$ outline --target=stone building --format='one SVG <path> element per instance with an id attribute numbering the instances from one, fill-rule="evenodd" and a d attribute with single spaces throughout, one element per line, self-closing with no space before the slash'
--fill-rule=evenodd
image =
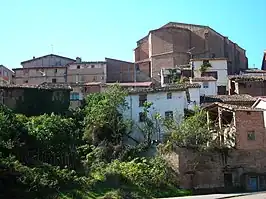
<path id="1" fill-rule="evenodd" d="M 237 74 L 248 67 L 248 61 L 246 55 L 246 51 L 235 43 L 219 33 L 207 26 L 188 24 L 170 22 L 162 27 L 154 30 L 149 31 L 148 35 L 138 41 L 135 50 L 135 61 L 141 71 L 154 78 L 159 80 L 158 74 L 159 74 L 161 68 L 173 68 L 179 65 L 187 64 L 191 58 L 225 58 L 229 61 L 227 62 L 228 70 L 228 74 Z"/>
<path id="2" fill-rule="evenodd" d="M 107 79 L 106 67 L 107 63 L 104 61 L 82 61 L 81 58 L 77 57 L 75 62 L 69 63 L 66 65 L 67 69 L 67 82 L 70 83 L 77 83 L 96 82 L 100 82 L 105 83 Z"/>
<path id="3" fill-rule="evenodd" d="M 14 83 L 13 82 L 13 80 L 14 72 L 6 67 L 0 64 L 0 85 L 5 85 Z"/>
<path id="4" fill-rule="evenodd" d="M 213 191 L 230 191 L 234 190 L 245 191 L 253 191 L 266 190 L 266 144 L 265 140 L 266 136 L 264 116 L 264 112 L 265 110 L 254 107 L 249 107 L 238 105 L 215 102 L 205 107 L 207 114 L 208 122 L 212 121 L 214 124 L 213 138 L 219 143 L 223 144 L 228 147 L 228 152 L 217 150 L 202 152 L 197 152 L 194 150 L 182 148 L 175 148 L 173 153 L 168 154 L 166 157 L 172 166 L 180 175 L 180 186 L 186 188 L 194 188 L 194 189 L 208 192 Z"/>
<path id="5" fill-rule="evenodd" d="M 29 116 L 42 114 L 46 113 L 49 114 L 53 112 L 56 113 L 62 113 L 68 110 L 70 102 L 70 93 L 71 89 L 68 85 L 62 84 L 43 83 L 39 85 L 6 85 L 0 86 L 0 103 L 5 105 L 11 109 L 18 113 L 24 114 Z"/>
<path id="6" fill-rule="evenodd" d="M 257 75 L 240 75 L 228 76 L 228 87 L 229 95 L 233 95 L 238 94 L 236 95 L 243 94 L 247 94 L 253 96 L 265 96 L 266 94 L 266 73 L 260 73 Z"/>
<path id="7" fill-rule="evenodd" d="M 14 83 L 17 84 L 28 84 L 37 85 L 45 82 L 56 83 L 63 83 L 67 82 L 67 69 L 66 65 L 75 61 L 74 59 L 52 54 L 51 54 L 39 57 L 33 57 L 32 59 L 25 61 L 21 62 L 22 68 L 16 68 L 12 70 L 15 72 L 14 77 Z"/>

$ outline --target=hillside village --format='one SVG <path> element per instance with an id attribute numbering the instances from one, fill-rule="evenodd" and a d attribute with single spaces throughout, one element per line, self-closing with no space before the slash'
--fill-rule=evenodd
<path id="1" fill-rule="evenodd" d="M 210 191 L 232 190 L 236 187 L 241 187 L 247 191 L 255 191 L 266 190 L 266 119 L 266 50 L 263 55 L 261 69 L 249 68 L 246 51 L 227 37 L 220 34 L 208 26 L 171 22 L 154 30 L 147 30 L 148 34 L 138 40 L 134 53 L 134 63 L 116 58 L 105 58 L 105 60 L 91 61 L 81 57 L 69 58 L 62 55 L 50 54 L 32 58 L 21 62 L 21 68 L 8 69 L 5 65 L 1 65 L 0 72 L 0 102 L 18 114 L 23 114 L 29 117 L 44 114 L 58 114 L 84 106 L 87 96 L 99 93 L 105 93 L 110 88 L 118 86 L 127 91 L 125 98 L 127 109 L 123 110 L 123 118 L 129 119 L 140 126 L 145 123 L 145 108 L 149 102 L 148 113 L 152 116 L 159 114 L 161 118 L 175 120 L 179 125 L 187 117 L 187 113 L 199 108 L 206 113 L 207 123 L 212 123 L 215 128 L 213 135 L 220 145 L 227 146 L 227 154 L 222 161 L 215 151 L 208 155 L 196 151 L 179 148 L 174 152 L 168 154 L 166 158 L 174 170 L 178 170 L 180 177 L 179 186 L 183 189 L 192 189 Z M 168 137 L 170 136 L 164 128 L 159 124 L 151 139 L 155 143 L 166 143 Z M 131 135 L 133 140 L 144 140 L 143 136 L 138 129 L 133 129 Z M 192 162 L 200 153 L 200 166 L 196 167 Z"/>

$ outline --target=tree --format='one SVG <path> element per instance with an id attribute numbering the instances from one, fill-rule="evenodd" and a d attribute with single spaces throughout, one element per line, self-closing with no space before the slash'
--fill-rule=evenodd
<path id="1" fill-rule="evenodd" d="M 115 85 L 108 88 L 105 92 L 99 93 L 90 94 L 86 99 L 85 112 L 86 116 L 85 117 L 85 130 L 84 139 L 88 141 L 93 141 L 93 144 L 98 144 L 102 141 L 107 140 L 111 143 L 116 144 L 120 143 L 126 128 L 126 124 L 123 119 L 122 114 L 123 110 L 127 108 L 125 99 L 127 92 L 117 85 Z"/>
<path id="2" fill-rule="evenodd" d="M 168 141 L 175 145 L 179 147 L 193 148 L 194 149 L 198 151 L 201 151 L 206 149 L 213 138 L 212 133 L 209 129 L 209 125 L 207 122 L 207 118 L 206 113 L 205 111 L 198 108 L 196 108 L 193 116 L 188 117 L 182 121 L 180 125 L 172 121 L 168 121 L 164 123 L 168 132 L 171 134 L 171 139 Z"/>

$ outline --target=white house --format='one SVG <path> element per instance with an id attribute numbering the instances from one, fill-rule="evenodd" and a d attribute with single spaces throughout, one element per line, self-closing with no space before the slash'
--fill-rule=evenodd
<path id="1" fill-rule="evenodd" d="M 207 76 L 211 76 L 217 79 L 217 83 L 218 91 L 217 89 L 218 94 L 226 94 L 227 86 L 228 86 L 227 81 L 228 72 L 227 69 L 227 59 L 225 58 L 199 58 L 197 59 L 191 59 L 191 63 L 190 63 L 194 69 L 194 77 L 198 78 L 200 77 Z M 210 67 L 207 67 L 205 71 L 201 71 L 202 65 L 206 64 L 205 65 L 209 64 Z"/>
<path id="2" fill-rule="evenodd" d="M 149 111 L 149 117 L 156 116 L 154 115 L 158 114 L 163 118 L 172 118 L 179 122 L 181 121 L 184 115 L 184 109 L 188 108 L 188 104 L 187 93 L 186 91 L 190 89 L 190 91 L 192 94 L 190 101 L 194 100 L 195 101 L 194 105 L 199 104 L 199 90 L 199 85 L 193 84 L 189 85 L 178 85 L 168 87 L 151 88 L 135 89 L 131 90 L 126 98 L 127 103 L 129 108 L 124 111 L 124 117 L 130 119 L 135 123 L 136 127 L 134 127 L 133 134 L 132 136 L 136 139 L 141 139 L 143 137 L 140 131 L 137 126 L 143 126 L 143 116 L 144 107 L 143 105 L 145 101 L 153 103 Z M 161 140 L 164 134 L 164 128 L 163 130 L 160 124 L 158 130 L 154 135 L 154 139 Z"/>
<path id="3" fill-rule="evenodd" d="M 196 83 L 200 85 L 201 86 L 199 90 L 200 94 L 199 94 L 200 96 L 209 95 L 217 95 L 217 80 L 213 77 L 196 77 L 192 79 L 190 79 L 191 84 L 192 83 Z"/>

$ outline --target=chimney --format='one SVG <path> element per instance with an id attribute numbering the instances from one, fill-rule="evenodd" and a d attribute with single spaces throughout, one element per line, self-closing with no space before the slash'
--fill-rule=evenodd
<path id="1" fill-rule="evenodd" d="M 35 56 L 33 56 L 33 59 L 35 59 Z"/>
<path id="2" fill-rule="evenodd" d="M 76 57 L 76 63 L 81 63 L 81 58 L 80 57 Z"/>

